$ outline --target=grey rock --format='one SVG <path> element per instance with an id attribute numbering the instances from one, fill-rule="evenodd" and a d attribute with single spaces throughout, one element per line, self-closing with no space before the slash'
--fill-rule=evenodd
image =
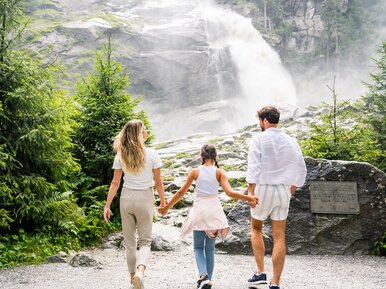
<path id="1" fill-rule="evenodd" d="M 172 244 L 166 240 L 161 236 L 157 235 L 152 238 L 151 249 L 151 250 L 156 251 L 170 251 L 174 250 L 174 248 Z"/>
<path id="2" fill-rule="evenodd" d="M 188 195 L 189 196 L 184 197 L 184 199 L 186 206 L 190 206 L 193 205 L 193 200 L 192 196 Z"/>
<path id="3" fill-rule="evenodd" d="M 230 145 L 234 144 L 234 138 L 232 137 L 228 138 L 227 138 L 223 140 L 223 141 L 218 144 L 220 146 L 226 145 Z"/>
<path id="4" fill-rule="evenodd" d="M 80 267 L 78 266 L 85 267 L 98 267 L 99 265 L 97 261 L 91 256 L 88 255 L 84 253 L 77 253 L 69 262 L 69 264 L 74 267 Z"/>
<path id="5" fill-rule="evenodd" d="M 174 227 L 157 223 L 153 224 L 152 238 L 151 249 L 155 251 L 172 251 L 179 247 L 181 245 L 180 240 L 180 235 L 179 230 Z"/>
<path id="6" fill-rule="evenodd" d="M 120 243 L 118 248 L 121 250 L 125 250 L 126 248 L 124 238 Z"/>
<path id="7" fill-rule="evenodd" d="M 101 248 L 106 249 L 118 249 L 123 239 L 123 234 L 121 233 L 113 233 L 111 234 L 110 234 L 104 238 L 103 237 Z"/>
<path id="8" fill-rule="evenodd" d="M 53 255 L 46 258 L 45 260 L 49 263 L 66 263 L 66 261 L 60 253 Z"/>
<path id="9" fill-rule="evenodd" d="M 110 241 L 103 243 L 101 246 L 101 248 L 106 249 L 112 249 L 116 248 L 114 249 L 118 248 L 117 243 L 114 241 Z"/>
<path id="10" fill-rule="evenodd" d="M 374 243 L 386 230 L 386 205 L 384 201 L 386 197 L 386 174 L 368 163 L 340 161 L 333 161 L 318 159 L 306 158 L 308 173 L 306 183 L 303 187 L 299 188 L 291 200 L 290 208 L 287 225 L 287 253 L 292 254 L 302 254 L 321 255 L 326 254 L 349 255 L 360 255 L 369 254 Z M 359 215 L 345 214 L 312 214 L 310 210 L 310 181 L 356 181 L 357 183 L 360 211 Z M 240 202 L 227 214 L 234 237 L 217 246 L 231 253 L 251 254 L 250 237 L 250 210 L 246 202 Z M 263 229 L 267 254 L 272 251 L 272 235 L 270 221 L 265 221 Z"/>
<path id="11" fill-rule="evenodd" d="M 175 191 L 179 189 L 179 186 L 178 185 L 174 183 L 169 183 L 171 184 L 166 185 L 164 189 L 169 192 Z"/>

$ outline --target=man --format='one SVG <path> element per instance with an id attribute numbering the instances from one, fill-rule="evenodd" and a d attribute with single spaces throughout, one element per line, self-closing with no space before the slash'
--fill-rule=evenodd
<path id="1" fill-rule="evenodd" d="M 247 176 L 248 188 L 248 194 L 255 195 L 260 199 L 260 203 L 257 205 L 250 204 L 251 208 L 251 241 L 257 267 L 257 271 L 248 281 L 248 286 L 251 287 L 262 284 L 267 284 L 267 278 L 264 267 L 264 258 L 265 248 L 262 232 L 263 222 L 269 215 L 272 223 L 272 232 L 274 244 L 272 255 L 273 275 L 269 287 L 271 289 L 279 289 L 280 278 L 284 265 L 286 252 L 285 241 L 285 235 L 286 223 L 291 195 L 295 192 L 297 188 L 303 185 L 305 181 L 307 171 L 300 147 L 294 139 L 283 132 L 277 127 L 279 122 L 280 114 L 276 108 L 271 106 L 267 106 L 258 111 L 257 115 L 262 132 L 252 138 L 249 146 Z"/>

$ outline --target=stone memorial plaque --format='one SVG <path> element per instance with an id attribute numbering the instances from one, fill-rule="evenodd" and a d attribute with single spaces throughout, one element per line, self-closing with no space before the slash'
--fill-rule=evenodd
<path id="1" fill-rule="evenodd" d="M 310 191 L 311 213 L 320 213 L 343 214 L 359 214 L 360 210 L 359 206 L 357 188 L 357 182 L 349 182 L 327 181 L 314 181 L 310 183 Z"/>

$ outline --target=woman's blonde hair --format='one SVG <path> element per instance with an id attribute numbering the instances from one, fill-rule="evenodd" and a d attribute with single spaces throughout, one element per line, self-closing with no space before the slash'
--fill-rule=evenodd
<path id="1" fill-rule="evenodd" d="M 146 128 L 141 120 L 129 120 L 122 129 L 117 136 L 114 141 L 113 147 L 115 152 L 120 156 L 120 160 L 123 167 L 128 173 L 138 174 L 141 169 L 145 166 L 145 148 L 143 136 L 143 130 Z"/>

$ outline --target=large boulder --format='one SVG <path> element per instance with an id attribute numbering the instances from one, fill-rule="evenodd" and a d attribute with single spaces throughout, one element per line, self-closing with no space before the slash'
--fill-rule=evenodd
<path id="1" fill-rule="evenodd" d="M 291 200 L 290 208 L 287 225 L 287 253 L 292 254 L 337 254 L 341 255 L 368 254 L 374 243 L 386 230 L 386 174 L 368 163 L 340 161 L 306 158 L 308 174 L 305 185 L 298 190 Z M 337 214 L 311 213 L 310 190 L 310 183 L 314 181 L 352 181 L 357 182 L 357 187 L 359 207 L 359 214 Z M 224 242 L 219 244 L 218 247 L 228 252 L 240 254 L 251 254 L 250 235 L 250 213 L 248 205 L 244 202 L 240 202 L 227 214 L 233 235 Z M 273 242 L 270 222 L 266 221 L 263 229 L 265 237 L 266 252 L 271 254 Z"/>

